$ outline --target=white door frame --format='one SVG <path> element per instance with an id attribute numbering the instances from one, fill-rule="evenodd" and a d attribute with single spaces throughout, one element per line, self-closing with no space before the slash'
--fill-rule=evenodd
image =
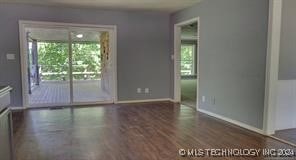
<path id="1" fill-rule="evenodd" d="M 28 89 L 27 68 L 28 64 L 27 63 L 27 43 L 25 29 L 28 28 L 35 28 L 33 27 L 42 28 L 61 28 L 69 30 L 72 28 L 82 27 L 87 28 L 93 29 L 97 31 L 108 31 L 110 34 L 111 61 L 113 67 L 113 71 L 112 76 L 113 77 L 112 84 L 112 100 L 110 101 L 98 102 L 92 102 L 80 103 L 80 102 L 61 104 L 42 104 L 42 106 L 33 106 L 36 107 L 45 107 L 61 105 L 64 106 L 78 105 L 91 104 L 96 104 L 115 103 L 118 101 L 117 88 L 117 32 L 117 26 L 115 25 L 104 25 L 86 24 L 66 23 L 50 22 L 36 21 L 32 21 L 20 20 L 19 23 L 20 52 L 21 64 L 22 89 L 22 93 L 23 107 L 26 108 L 30 108 L 29 103 Z"/>
<path id="2" fill-rule="evenodd" d="M 269 0 L 269 13 L 268 36 L 267 48 L 266 65 L 266 72 L 265 89 L 264 112 L 263 130 L 266 135 L 271 135 L 275 133 L 275 125 L 276 119 L 275 115 L 277 102 L 277 88 L 278 80 L 279 64 L 280 44 L 281 32 L 281 28 L 282 0 Z"/>
<path id="3" fill-rule="evenodd" d="M 181 74 L 180 70 L 181 52 L 181 27 L 189 24 L 196 23 L 197 23 L 197 48 L 196 52 L 197 52 L 196 60 L 195 60 L 197 64 L 196 63 L 197 69 L 197 85 L 196 92 L 197 90 L 196 105 L 196 110 L 198 110 L 199 106 L 199 92 L 200 66 L 200 60 L 199 55 L 200 55 L 199 51 L 200 47 L 200 18 L 198 17 L 196 17 L 191 19 L 175 24 L 174 27 L 174 102 L 181 102 Z"/>

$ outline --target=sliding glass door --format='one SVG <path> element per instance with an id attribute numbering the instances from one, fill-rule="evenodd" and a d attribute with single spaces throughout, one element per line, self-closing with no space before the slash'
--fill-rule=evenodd
<path id="1" fill-rule="evenodd" d="M 90 104 L 102 102 L 112 102 L 112 98 L 111 94 L 113 70 L 112 68 L 110 47 L 109 42 L 109 32 L 103 29 L 91 28 L 69 27 L 67 28 L 31 28 L 27 29 L 28 41 L 28 80 L 30 84 L 29 102 L 30 106 L 57 106 L 71 104 L 78 104 L 82 103 L 86 104 Z"/>

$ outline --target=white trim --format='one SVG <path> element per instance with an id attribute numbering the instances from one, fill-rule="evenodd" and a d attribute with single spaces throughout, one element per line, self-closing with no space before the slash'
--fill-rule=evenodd
<path id="1" fill-rule="evenodd" d="M 164 98 L 162 99 L 154 99 L 138 100 L 130 100 L 122 101 L 118 101 L 114 104 L 122 104 L 133 103 L 137 103 L 154 102 L 166 102 L 166 101 L 170 102 L 175 103 L 173 99 L 169 98 Z M 38 106 L 28 107 L 26 108 L 21 106 L 19 107 L 14 106 L 10 107 L 12 111 L 20 110 L 31 109 L 38 108 L 42 108 L 55 107 L 57 106 L 50 104 L 46 104 L 48 105 Z M 76 104 L 67 104 L 61 105 L 67 107 L 73 106 L 86 105 L 90 105 L 87 103 L 80 103 Z M 113 104 L 113 101 L 106 101 L 102 102 L 99 102 L 92 104 L 91 105 L 97 104 L 95 105 L 112 104 Z"/>
<path id="2" fill-rule="evenodd" d="M 60 107 L 71 107 L 75 106 L 90 105 L 96 105 L 109 104 L 113 104 L 113 103 L 112 99 L 111 101 L 94 102 L 76 102 L 72 104 L 68 103 L 60 104 L 58 105 L 49 103 L 47 104 L 36 105 L 32 105 L 28 107 L 27 108 L 27 109 L 42 108 L 55 107 L 59 106 Z"/>
<path id="3" fill-rule="evenodd" d="M 25 57 L 25 52 L 28 52 L 24 50 L 26 49 L 25 45 L 27 44 L 27 42 L 25 34 L 25 28 L 24 23 L 19 22 L 19 34 L 20 52 L 21 66 L 21 70 L 22 88 L 22 98 L 23 108 L 27 108 L 28 106 L 28 100 L 27 102 L 28 97 L 27 93 L 28 89 L 27 90 L 28 84 L 27 86 L 28 82 L 27 79 L 25 75 L 27 74 L 26 68 L 27 64 L 26 55 Z"/>
<path id="4" fill-rule="evenodd" d="M 13 111 L 21 111 L 27 109 L 22 106 L 17 106 L 19 107 L 13 106 L 8 108 L 12 109 L 10 110 Z"/>
<path id="5" fill-rule="evenodd" d="M 137 103 L 141 103 L 158 102 L 170 102 L 175 103 L 173 99 L 169 98 L 164 98 L 162 99 L 154 99 L 138 100 L 130 100 L 122 101 L 118 101 L 114 104 L 122 104 Z M 57 106 L 50 104 L 49 104 L 42 106 L 38 106 L 30 107 L 26 108 L 21 106 L 19 107 L 13 106 L 9 108 L 13 111 L 14 111 L 30 109 L 43 108 L 55 107 Z M 74 106 L 87 105 L 100 105 L 109 104 L 113 104 L 113 101 L 104 101 L 104 102 L 92 104 L 83 103 L 75 104 L 65 104 L 61 106 L 68 107 Z"/>
<path id="6" fill-rule="evenodd" d="M 197 36 L 187 36 L 181 35 L 181 40 L 197 40 L 198 39 Z"/>
<path id="7" fill-rule="evenodd" d="M 129 100 L 117 101 L 116 105 L 117 104 L 121 104 L 130 103 L 139 103 L 154 102 L 160 102 L 167 101 L 172 102 L 174 101 L 170 98 L 164 98 L 160 99 L 152 99 L 138 100 Z"/>
<path id="8" fill-rule="evenodd" d="M 59 104 L 58 106 L 61 107 L 73 107 L 77 106 L 94 105 L 98 105 L 113 104 L 113 101 L 104 101 L 100 102 L 94 102 L 90 104 L 91 103 L 85 102 L 87 103 L 81 102 L 77 102 L 73 104 L 66 103 L 64 104 Z M 18 107 L 14 106 L 9 108 L 13 111 L 21 110 L 32 109 L 39 109 L 43 108 L 58 107 L 56 106 L 58 105 L 50 104 L 44 104 L 40 105 L 32 105 L 29 107 Z"/>
<path id="9" fill-rule="evenodd" d="M 113 75 L 112 80 L 113 78 L 112 100 L 113 98 L 112 103 L 116 103 L 118 99 L 117 86 L 117 34 L 117 29 L 116 25 L 103 25 L 87 24 L 65 23 L 50 22 L 38 21 L 30 21 L 21 20 L 19 21 L 20 49 L 21 65 L 22 83 L 22 92 L 23 108 L 29 108 L 28 98 L 29 98 L 27 93 L 28 89 L 27 78 L 27 63 L 26 54 L 27 54 L 26 47 L 27 41 L 26 43 L 25 28 L 29 27 L 32 28 L 36 27 L 39 28 L 61 28 L 69 30 L 72 28 L 77 27 L 85 27 L 93 29 L 97 31 L 108 31 L 111 35 L 110 39 L 112 40 L 110 43 L 112 59 Z M 92 104 L 102 104 L 102 102 L 77 103 L 75 101 L 74 103 L 64 104 L 67 105 Z M 59 105 L 59 106 L 63 104 L 50 104 L 55 106 Z"/>
<path id="10" fill-rule="evenodd" d="M 117 68 L 117 26 L 113 26 L 113 32 L 111 32 L 110 37 L 111 40 L 113 40 L 113 43 L 110 43 L 110 47 L 112 48 L 112 53 L 111 53 L 113 60 L 112 59 L 113 71 L 113 103 L 116 103 L 118 100 L 118 85 Z"/>
<path id="11" fill-rule="evenodd" d="M 46 28 L 56 28 L 79 27 L 95 28 L 93 29 L 101 28 L 103 32 L 104 31 L 107 29 L 114 29 L 117 27 L 114 25 L 106 25 L 88 24 L 70 23 L 55 22 L 39 21 L 20 20 L 19 19 L 19 24 L 23 24 L 27 26 L 25 27 L 32 27 L 30 28 L 39 27 L 37 28 L 47 26 Z"/>
<path id="12" fill-rule="evenodd" d="M 198 110 L 199 106 L 199 87 L 200 81 L 199 83 L 200 75 L 200 57 L 199 59 L 200 53 L 200 18 L 198 17 L 196 17 L 189 20 L 178 23 L 174 25 L 174 100 L 172 100 L 176 103 L 181 101 L 181 82 L 180 65 L 179 61 L 181 61 L 181 52 L 180 54 L 181 48 L 181 28 L 182 26 L 194 23 L 197 23 L 197 51 L 196 49 L 197 54 L 196 58 L 197 74 L 197 82 L 196 105 L 196 110 Z"/>
<path id="13" fill-rule="evenodd" d="M 269 3 L 269 14 L 268 35 L 266 63 L 266 70 L 265 91 L 264 110 L 263 129 L 265 133 L 265 134 L 269 135 L 274 134 L 275 130 L 275 116 L 277 93 L 278 70 L 279 62 L 280 43 L 281 31 L 281 22 L 282 4 L 282 0 L 270 0 Z"/>
<path id="14" fill-rule="evenodd" d="M 175 99 L 171 99 L 170 97 L 170 101 L 173 103 L 180 103 L 181 105 L 180 101 L 176 101 Z"/>
<path id="15" fill-rule="evenodd" d="M 217 114 L 212 112 L 201 109 L 198 109 L 199 112 L 203 113 L 216 118 L 222 120 L 233 124 L 238 126 L 249 130 L 260 134 L 264 135 L 264 134 L 263 130 L 257 128 L 246 124 L 239 121 L 228 118 Z"/>
<path id="16" fill-rule="evenodd" d="M 174 101 L 176 102 L 180 102 L 181 100 L 181 88 L 180 84 L 181 78 L 180 67 L 181 67 L 179 62 L 181 57 L 180 55 L 181 45 L 181 40 L 178 38 L 176 38 L 181 36 L 181 29 L 175 25 L 174 28 Z"/>

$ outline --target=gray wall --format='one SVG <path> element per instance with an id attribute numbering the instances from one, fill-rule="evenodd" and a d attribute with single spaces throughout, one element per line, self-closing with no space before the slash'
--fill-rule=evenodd
<path id="1" fill-rule="evenodd" d="M 263 124 L 264 93 L 265 77 L 265 68 L 267 41 L 268 17 L 268 0 L 203 0 L 201 3 L 188 9 L 178 12 L 171 16 L 171 34 L 173 34 L 173 24 L 199 16 L 201 21 L 200 26 L 200 96 L 206 96 L 206 103 L 200 103 L 202 109 L 233 119 L 258 128 L 262 128 Z M 173 36 L 171 39 L 171 50 L 173 50 Z M 173 68 L 173 63 L 171 60 L 171 68 Z"/>
<path id="2" fill-rule="evenodd" d="M 21 83 L 21 76 L 18 24 L 18 20 L 25 20 L 48 21 L 59 22 L 80 23 L 110 25 L 117 25 L 118 29 L 118 94 L 119 100 L 128 100 L 158 98 L 168 98 L 170 94 L 170 75 L 169 30 L 169 15 L 166 13 L 153 12 L 125 11 L 110 11 L 90 9 L 61 8 L 59 7 L 47 7 L 24 5 L 0 4 L 0 68 L 0 85 L 11 85 L 14 89 L 12 95 L 12 101 L 14 106 L 22 106 Z M 151 94 L 136 94 L 136 87 L 149 87 Z M 7 61 L 5 57 L 5 53 L 16 53 L 16 61 Z"/>
<path id="3" fill-rule="evenodd" d="M 294 0 L 283 0 L 282 19 L 281 43 L 280 51 L 279 72 L 279 79 L 282 80 L 287 80 L 296 79 L 296 17 L 295 19 L 296 12 L 295 7 L 296 9 L 296 1 Z"/>

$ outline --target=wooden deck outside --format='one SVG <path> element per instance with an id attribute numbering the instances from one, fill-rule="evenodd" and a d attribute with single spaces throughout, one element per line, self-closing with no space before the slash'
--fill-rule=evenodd
<path id="1" fill-rule="evenodd" d="M 48 104 L 62 104 L 69 103 L 70 101 L 70 85 L 69 81 L 54 81 L 52 82 L 43 82 L 39 85 L 41 86 L 37 86 L 32 90 L 32 94 L 29 97 L 29 104 L 35 106 L 33 105 Z M 73 84 L 73 94 L 74 102 L 93 102 L 111 100 L 111 97 L 106 92 L 102 90 L 100 84 L 100 80 L 82 80 L 78 81 L 74 81 Z"/>

